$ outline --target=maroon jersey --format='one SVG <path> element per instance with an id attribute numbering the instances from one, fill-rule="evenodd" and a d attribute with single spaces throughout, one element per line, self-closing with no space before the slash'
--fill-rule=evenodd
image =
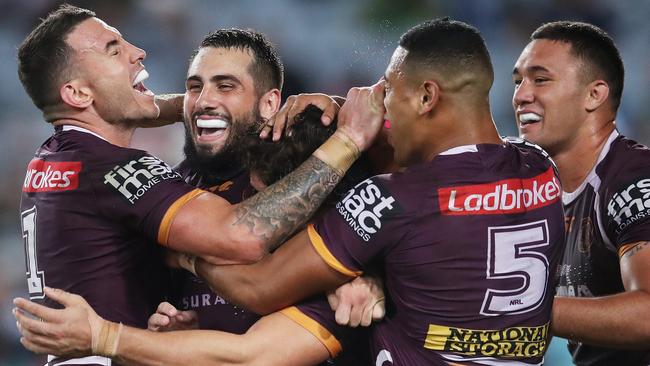
<path id="1" fill-rule="evenodd" d="M 174 305 L 183 310 L 195 310 L 198 315 L 200 329 L 208 329 L 224 331 L 232 333 L 243 334 L 258 320 L 260 316 L 228 302 L 219 295 L 213 292 L 203 280 L 186 271 L 174 271 L 173 276 L 173 301 Z M 255 191 L 251 185 L 248 172 L 242 170 L 225 177 L 217 177 L 204 175 L 192 169 L 187 161 L 183 161 L 175 168 L 182 176 L 186 182 L 195 186 L 212 192 L 227 200 L 232 204 L 236 204 L 253 195 Z"/>
<path id="2" fill-rule="evenodd" d="M 182 181 L 181 176 L 159 159 L 140 150 L 119 147 L 111 144 L 87 130 L 67 126 L 57 130 L 38 150 L 28 166 L 21 197 L 21 221 L 25 248 L 27 281 L 30 298 L 52 307 L 60 306 L 43 296 L 44 286 L 57 287 L 83 296 L 101 317 L 136 327 L 146 327 L 147 319 L 164 297 L 168 282 L 168 274 L 160 259 L 160 248 L 155 241 L 165 244 L 173 216 L 184 203 L 202 192 Z"/>
<path id="3" fill-rule="evenodd" d="M 370 329 L 363 327 L 354 328 L 340 325 L 336 323 L 335 316 L 324 294 L 320 294 L 305 300 L 294 306 L 286 308 L 279 312 L 288 317 L 308 331 L 320 341 L 330 354 L 330 359 L 321 365 L 339 365 L 343 366 L 356 365 L 371 365 L 369 346 Z"/>
<path id="4" fill-rule="evenodd" d="M 561 296 L 590 297 L 610 295 L 624 292 L 620 271 L 619 258 L 637 242 L 650 240 L 650 174 L 650 150 L 646 147 L 619 135 L 614 131 L 602 151 L 594 168 L 576 191 L 562 194 L 566 214 L 567 232 L 567 245 L 560 270 L 560 281 L 557 293 Z M 650 361 L 650 352 L 608 349 L 570 341 L 569 348 L 577 365 L 648 365 Z"/>
<path id="5" fill-rule="evenodd" d="M 358 275 L 372 262 L 379 260 L 385 270 L 386 287 L 391 303 L 384 321 L 374 325 L 372 341 L 373 363 L 380 365 L 443 365 L 453 361 L 488 365 L 541 364 L 546 347 L 551 307 L 556 283 L 555 276 L 564 242 L 563 212 L 560 200 L 561 190 L 555 168 L 546 154 L 535 145 L 512 139 L 503 145 L 487 144 L 457 147 L 440 154 L 429 162 L 412 166 L 401 173 L 378 176 L 359 183 L 335 208 L 308 230 L 314 248 L 332 268 L 350 276 Z"/>

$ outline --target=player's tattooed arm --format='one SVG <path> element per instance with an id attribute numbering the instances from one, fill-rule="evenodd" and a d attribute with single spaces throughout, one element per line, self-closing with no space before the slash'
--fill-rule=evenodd
<path id="1" fill-rule="evenodd" d="M 382 125 L 385 112 L 383 106 L 384 84 L 380 82 L 371 87 L 351 89 L 345 105 L 341 108 L 336 132 L 322 145 L 295 171 L 257 195 L 243 202 L 233 206 L 223 199 L 215 195 L 189 192 L 178 206 L 170 209 L 164 218 L 158 237 L 159 243 L 177 251 L 198 255 L 215 264 L 240 264 L 258 261 L 292 233 L 303 225 L 328 195 L 360 154 L 372 144 Z"/>
<path id="2" fill-rule="evenodd" d="M 272 251 L 292 233 L 306 222 L 338 183 L 342 177 L 335 169 L 314 156 L 312 156 L 292 173 L 270 187 L 238 205 L 236 209 L 237 220 L 235 225 L 244 225 L 253 233 L 260 236 L 267 245 L 266 251 Z"/>
<path id="3" fill-rule="evenodd" d="M 341 108 L 336 132 L 302 165 L 292 173 L 256 196 L 238 205 L 236 212 L 237 220 L 234 225 L 243 225 L 262 240 L 267 251 L 274 249 L 293 232 L 304 224 L 329 194 L 358 156 L 372 144 L 382 125 L 385 112 L 383 104 L 384 85 L 381 81 L 371 87 L 350 89 L 345 105 Z"/>

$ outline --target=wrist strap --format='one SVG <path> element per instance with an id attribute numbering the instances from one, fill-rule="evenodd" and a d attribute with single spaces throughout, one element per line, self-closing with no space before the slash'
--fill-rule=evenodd
<path id="1" fill-rule="evenodd" d="M 91 348 L 94 355 L 109 357 L 113 357 L 116 355 L 121 333 L 123 328 L 123 323 L 116 323 L 104 320 L 98 336 L 93 335 Z"/>
<path id="2" fill-rule="evenodd" d="M 339 176 L 343 176 L 360 155 L 360 150 L 352 140 L 344 133 L 336 131 L 330 138 L 313 153 L 313 155 L 335 170 L 335 171 Z"/>

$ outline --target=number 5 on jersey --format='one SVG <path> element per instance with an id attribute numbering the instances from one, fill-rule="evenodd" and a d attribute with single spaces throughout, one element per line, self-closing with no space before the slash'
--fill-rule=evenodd
<path id="1" fill-rule="evenodd" d="M 36 208 L 34 205 L 33 207 L 21 213 L 21 223 L 24 242 L 26 263 L 28 288 L 30 299 L 41 299 L 45 297 L 43 290 L 45 285 L 44 282 L 44 272 L 38 270 L 38 262 L 36 256 L 36 219 L 37 213 Z"/>
<path id="2" fill-rule="evenodd" d="M 519 314 L 534 310 L 541 305 L 547 290 L 549 278 L 549 262 L 543 252 L 549 244 L 549 234 L 547 221 L 544 220 L 520 225 L 492 227 L 488 228 L 488 254 L 486 278 L 497 284 L 506 279 L 520 279 L 521 287 L 509 289 L 487 288 L 481 312 L 482 315 L 490 316 Z"/>

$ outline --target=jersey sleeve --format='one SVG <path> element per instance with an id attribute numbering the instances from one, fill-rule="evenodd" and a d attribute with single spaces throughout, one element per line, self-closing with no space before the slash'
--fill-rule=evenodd
<path id="1" fill-rule="evenodd" d="M 409 226 L 408 216 L 399 199 L 400 192 L 390 187 L 395 185 L 391 184 L 385 176 L 379 176 L 362 181 L 349 191 L 341 201 L 314 224 L 308 227 L 309 238 L 314 248 L 324 261 L 334 269 L 348 276 L 357 276 L 361 274 L 365 265 L 372 261 L 378 254 L 388 251 L 399 242 L 401 238 L 405 236 Z"/>
<path id="2" fill-rule="evenodd" d="M 137 150 L 131 150 L 139 153 L 133 153 L 114 159 L 110 165 L 103 164 L 94 169 L 92 179 L 96 198 L 96 202 L 92 203 L 98 205 L 101 212 L 108 217 L 144 234 L 150 240 L 165 244 L 169 233 L 169 228 L 173 219 L 180 208 L 192 199 L 204 192 L 184 182 L 179 174 L 161 160 L 153 156 Z"/>
<path id="3" fill-rule="evenodd" d="M 600 214 L 607 235 L 621 256 L 638 241 L 650 241 L 650 153 L 643 154 L 644 161 L 638 161 L 622 169 L 614 176 L 610 182 L 602 182 L 607 185 L 603 192 L 603 202 L 601 203 Z"/>
<path id="4" fill-rule="evenodd" d="M 342 355 L 346 360 L 362 358 L 367 352 L 368 328 L 360 327 L 356 328 L 340 325 L 335 321 L 335 313 L 330 307 L 326 297 L 323 293 L 310 298 L 294 306 L 286 308 L 280 311 L 284 315 L 308 331 L 315 337 L 327 348 L 331 358 L 336 358 L 342 351 L 346 352 Z M 342 363 L 338 362 L 335 364 L 354 364 L 352 363 Z"/>

